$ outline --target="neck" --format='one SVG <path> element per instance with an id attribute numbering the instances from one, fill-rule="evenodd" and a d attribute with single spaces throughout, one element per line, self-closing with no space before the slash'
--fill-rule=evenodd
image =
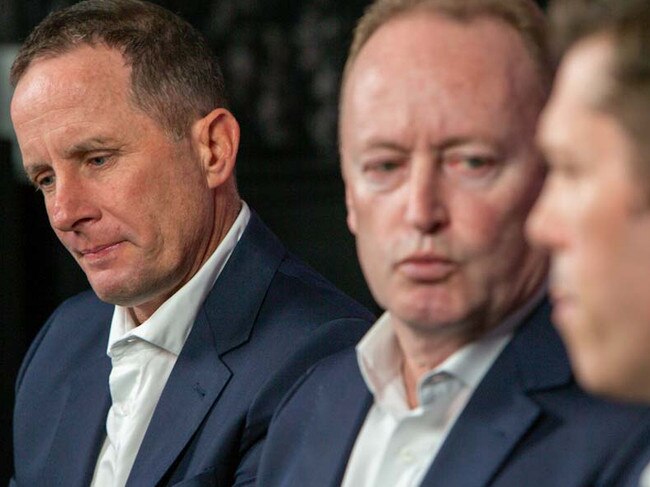
<path id="1" fill-rule="evenodd" d="M 417 384 L 423 376 L 440 365 L 448 358 L 472 340 L 471 335 L 460 333 L 439 333 L 429 334 L 425 339 L 417 331 L 394 320 L 393 325 L 398 343 L 403 356 L 402 373 L 408 404 L 411 409 L 418 406 L 417 391 Z"/>
<path id="2" fill-rule="evenodd" d="M 165 292 L 158 295 L 137 306 L 130 307 L 129 311 L 136 325 L 140 325 L 145 321 L 166 301 L 172 296 L 194 276 L 210 257 L 214 252 L 230 230 L 240 211 L 242 206 L 241 200 L 237 197 L 215 199 L 215 208 L 219 211 L 215 211 L 215 215 L 209 237 L 199 248 L 192 265 L 184 274 L 183 278 L 179 280 L 176 284 Z"/>
<path id="3" fill-rule="evenodd" d="M 431 325 L 426 326 L 405 322 L 391 315 L 391 324 L 394 330 L 399 347 L 403 357 L 402 374 L 410 408 L 417 407 L 417 384 L 423 376 L 440 365 L 452 355 L 469 343 L 480 339 L 492 330 L 496 328 L 513 313 L 520 309 L 538 293 L 543 285 L 543 279 L 539 278 L 534 286 L 528 286 L 521 295 L 520 299 L 513 300 L 506 308 L 499 311 L 482 309 L 467 317 L 461 322 Z"/>

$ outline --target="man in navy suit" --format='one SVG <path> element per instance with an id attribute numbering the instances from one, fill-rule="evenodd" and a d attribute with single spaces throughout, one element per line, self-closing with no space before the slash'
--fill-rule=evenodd
<path id="1" fill-rule="evenodd" d="M 28 176 L 42 193 L 53 230 L 85 272 L 93 290 L 66 301 L 52 315 L 29 350 L 18 377 L 14 427 L 15 472 L 13 486 L 252 485 L 269 420 L 283 393 L 313 362 L 358 340 L 373 319 L 369 313 L 291 255 L 238 196 L 234 173 L 239 137 L 239 125 L 225 106 L 222 75 L 210 51 L 196 30 L 173 14 L 155 5 L 135 0 L 88 0 L 51 15 L 34 30 L 21 49 L 10 72 L 15 91 L 10 110 Z"/>
<path id="2" fill-rule="evenodd" d="M 623 459 L 615 459 L 622 442 L 632 441 L 647 412 L 643 409 L 616 405 L 588 396 L 575 384 L 563 346 L 551 324 L 545 290 L 547 260 L 543 252 L 526 244 L 523 226 L 542 184 L 546 167 L 533 142 L 537 118 L 547 97 L 552 73 L 544 42 L 544 20 L 537 6 L 529 0 L 376 0 L 358 24 L 343 78 L 340 120 L 340 148 L 350 230 L 355 234 L 362 270 L 377 302 L 387 310 L 354 350 L 342 352 L 317 364 L 292 390 L 273 417 L 257 478 L 261 487 L 300 486 L 388 487 L 425 485 L 446 487 L 615 485 Z"/>
<path id="3" fill-rule="evenodd" d="M 650 3 L 646 0 L 621 0 L 585 1 L 564 0 L 553 4 L 554 43 L 562 59 L 551 98 L 541 118 L 537 137 L 549 163 L 549 175 L 541 196 L 529 219 L 528 231 L 533 241 L 552 250 L 550 287 L 554 306 L 553 319 L 566 342 L 579 382 L 591 392 L 627 400 L 650 402 L 650 243 L 649 166 L 650 114 Z M 629 485 L 637 487 L 643 470 L 643 487 L 650 487 L 650 433 L 648 429 L 646 436 L 631 447 L 638 451 L 646 450 L 629 474 Z"/>

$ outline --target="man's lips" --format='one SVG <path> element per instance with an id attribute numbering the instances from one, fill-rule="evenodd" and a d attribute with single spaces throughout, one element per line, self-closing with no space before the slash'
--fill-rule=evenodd
<path id="1" fill-rule="evenodd" d="M 77 250 L 77 254 L 81 256 L 84 260 L 92 260 L 99 259 L 103 258 L 107 256 L 118 247 L 123 242 L 121 241 L 111 243 L 96 245 L 91 247 L 87 247 Z"/>
<path id="2" fill-rule="evenodd" d="M 445 279 L 457 269 L 458 263 L 444 257 L 433 254 L 415 254 L 398 261 L 397 268 L 410 279 L 417 281 L 440 281 Z"/>

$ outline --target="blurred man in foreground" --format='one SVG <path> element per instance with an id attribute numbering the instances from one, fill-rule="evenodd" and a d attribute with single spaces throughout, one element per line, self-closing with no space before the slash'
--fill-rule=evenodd
<path id="1" fill-rule="evenodd" d="M 16 89 L 10 111 L 28 176 L 42 193 L 52 229 L 85 272 L 93 289 L 64 303 L 52 315 L 28 352 L 18 377 L 14 427 L 15 474 L 12 483 L 20 486 L 63 485 L 67 486 L 240 485 L 253 483 L 268 422 L 282 394 L 315 360 L 359 340 L 372 316 L 291 255 L 238 196 L 234 174 L 240 127 L 227 109 L 220 69 L 201 36 L 179 17 L 153 4 L 132 0 L 86 1 L 52 14 L 35 29 L 21 49 L 10 73 Z"/>
<path id="2" fill-rule="evenodd" d="M 550 101 L 541 118 L 538 140 L 549 162 L 549 175 L 542 195 L 530 218 L 528 228 L 532 240 L 552 250 L 552 264 L 550 286 L 554 304 L 553 318 L 567 344 L 579 380 L 590 391 L 622 399 L 650 402 L 650 189 L 650 4 L 647 0 L 565 1 L 553 4 L 555 34 L 554 39 L 559 54 L 564 54 Z M 650 470 L 643 485 L 650 485 Z M 650 437 L 648 433 L 645 446 L 650 448 Z M 637 483 L 631 474 L 630 486 Z"/>
<path id="3" fill-rule="evenodd" d="M 343 80 L 340 121 L 340 147 L 349 225 L 356 238 L 360 263 L 375 298 L 387 311 L 356 348 L 325 360 L 307 374 L 279 408 L 270 429 L 258 477 L 261 487 L 342 485 L 346 487 L 409 486 L 559 486 L 610 485 L 616 473 L 608 470 L 608 461 L 639 424 L 642 410 L 614 405 L 585 395 L 575 384 L 562 343 L 552 327 L 545 292 L 547 261 L 544 253 L 526 244 L 523 225 L 544 180 L 544 164 L 534 145 L 535 125 L 550 88 L 551 70 L 545 50 L 543 16 L 533 2 L 523 0 L 377 0 L 358 24 Z"/>

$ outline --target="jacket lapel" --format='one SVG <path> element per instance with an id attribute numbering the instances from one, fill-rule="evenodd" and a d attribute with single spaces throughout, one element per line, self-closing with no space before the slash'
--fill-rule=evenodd
<path id="1" fill-rule="evenodd" d="M 201 313 L 196 322 L 166 384 L 142 443 L 126 485 L 156 485 L 181 452 L 201 423 L 230 377 L 230 372 L 221 361 L 215 348 L 205 314 Z"/>
<path id="2" fill-rule="evenodd" d="M 284 249 L 253 212 L 250 222 L 218 279 L 199 312 L 189 336 L 165 386 L 146 433 L 127 482 L 127 486 L 156 485 L 179 456 L 203 421 L 229 380 L 231 373 L 220 358 L 223 354 L 247 341 L 253 326 L 257 313 L 272 279 L 285 253 Z"/>
<path id="3" fill-rule="evenodd" d="M 372 404 L 373 398 L 366 385 L 358 369 L 355 352 L 351 352 L 345 356 L 345 360 L 350 364 L 344 369 L 353 371 L 345 381 L 341 382 L 340 375 L 320 389 L 319 397 L 315 402 L 316 406 L 311 423 L 313 427 L 311 437 L 308 441 L 318 446 L 318 457 L 308 458 L 301 468 L 305 469 L 306 475 L 301 475 L 296 478 L 312 478 L 314 486 L 325 486 L 338 487 L 341 483 L 355 442 L 362 425 Z M 336 390 L 336 394 L 331 394 L 332 390 Z M 320 418 L 329 418 L 324 421 Z"/>
<path id="4" fill-rule="evenodd" d="M 565 385 L 571 381 L 571 371 L 562 343 L 551 325 L 549 304 L 545 301 L 520 328 L 511 342 L 502 353 L 481 383 L 452 429 L 424 479 L 422 486 L 476 486 L 487 485 L 521 439 L 543 412 L 530 396 L 533 392 Z"/>
<path id="5" fill-rule="evenodd" d="M 108 380 L 111 368 L 111 361 L 104 353 L 106 349 L 101 349 L 102 356 L 95 361 L 83 364 L 68 384 L 67 398 L 43 475 L 43 485 L 65 485 L 73 487 L 82 487 L 90 484 L 98 455 L 105 437 L 105 420 L 110 404 L 110 395 Z M 107 341 L 102 341 L 103 347 Z"/>

